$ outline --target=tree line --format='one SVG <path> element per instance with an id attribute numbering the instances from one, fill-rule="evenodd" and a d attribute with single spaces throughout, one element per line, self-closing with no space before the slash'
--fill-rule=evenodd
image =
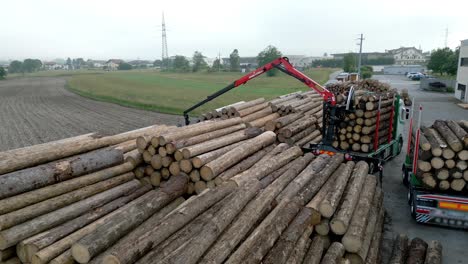
<path id="1" fill-rule="evenodd" d="M 42 66 L 42 62 L 38 59 L 28 59 L 30 58 L 26 59 L 22 62 L 17 60 L 12 61 L 9 66 L 8 68 L 8 72 L 11 73 L 30 73 L 38 71 Z"/>
<path id="2" fill-rule="evenodd" d="M 459 54 L 459 46 L 455 50 L 451 50 L 451 49 L 447 47 L 445 48 L 437 49 L 432 51 L 427 67 L 434 72 L 438 73 L 441 75 L 456 75 L 458 66 Z"/>

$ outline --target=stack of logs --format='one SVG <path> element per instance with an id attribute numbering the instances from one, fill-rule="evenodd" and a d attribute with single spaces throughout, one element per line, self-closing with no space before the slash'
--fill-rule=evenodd
<path id="1" fill-rule="evenodd" d="M 407 234 L 399 234 L 394 236 L 393 242 L 393 246 L 391 250 L 391 255 L 389 259 L 381 262 L 384 263 L 390 263 L 413 264 L 442 264 L 442 245 L 438 240 L 433 240 L 428 243 L 422 239 L 417 237 L 409 241 Z"/>
<path id="2" fill-rule="evenodd" d="M 452 190 L 458 192 L 468 192 L 468 121 L 440 120 L 436 120 L 431 127 L 421 127 L 417 168 L 417 176 L 425 187 L 429 189 L 438 189 L 442 191 Z M 415 142 L 413 138 L 412 142 Z"/>
<path id="3" fill-rule="evenodd" d="M 357 152 L 363 152 L 367 153 L 373 150 L 375 147 L 387 142 L 392 136 L 391 126 L 394 108 L 393 106 L 394 98 L 392 93 L 378 94 L 362 93 L 355 96 L 355 112 L 346 115 L 344 120 L 339 123 L 338 128 L 337 135 L 333 144 L 334 147 L 344 150 L 351 150 Z M 380 101 L 380 118 L 378 121 L 379 107 L 379 99 Z"/>

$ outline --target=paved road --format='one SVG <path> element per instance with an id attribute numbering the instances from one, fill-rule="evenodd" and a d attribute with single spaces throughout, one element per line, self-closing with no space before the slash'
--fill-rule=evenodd
<path id="1" fill-rule="evenodd" d="M 65 80 L 60 78 L 23 78 L 0 81 L 0 151 L 56 140 L 91 132 L 99 132 L 103 134 L 113 134 L 131 130 L 155 124 L 176 124 L 181 121 L 181 117 L 148 111 L 144 111 L 120 106 L 114 104 L 96 101 L 81 97 L 64 89 Z"/>
<path id="2" fill-rule="evenodd" d="M 463 263 L 468 264 L 467 252 L 468 238 L 468 232 L 464 231 L 440 227 L 416 224 L 412 217 L 411 219 L 409 206 L 406 201 L 407 189 L 401 182 L 401 167 L 404 161 L 404 152 L 397 157 L 385 165 L 383 186 L 385 193 L 385 206 L 391 218 L 391 224 L 393 231 L 408 234 L 410 238 L 420 237 L 426 240 L 438 240 L 442 242 L 443 246 L 444 263 L 449 264 Z M 406 88 L 409 90 L 410 96 L 414 96 L 416 105 L 423 104 L 422 124 L 431 125 L 435 119 L 468 119 L 468 111 L 461 108 L 456 105 L 457 100 L 453 98 L 452 94 L 446 94 L 423 91 L 419 89 L 419 82 L 409 81 L 403 76 L 379 75 L 372 77 L 381 81 L 390 83 L 394 87 L 399 89 Z M 408 125 L 404 131 L 405 143 L 408 130 Z"/>

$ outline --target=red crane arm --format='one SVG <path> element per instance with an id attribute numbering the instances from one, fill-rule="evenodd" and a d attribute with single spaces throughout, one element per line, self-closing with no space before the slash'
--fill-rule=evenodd
<path id="1" fill-rule="evenodd" d="M 302 82 L 310 88 L 314 90 L 323 96 L 325 102 L 329 102 L 332 106 L 336 105 L 335 95 L 315 81 L 296 69 L 289 62 L 288 57 L 280 57 L 271 62 L 264 65 L 251 72 L 244 76 L 234 82 L 234 87 L 236 87 L 246 83 L 252 79 L 274 68 L 276 68 L 289 75 L 297 79 Z"/>

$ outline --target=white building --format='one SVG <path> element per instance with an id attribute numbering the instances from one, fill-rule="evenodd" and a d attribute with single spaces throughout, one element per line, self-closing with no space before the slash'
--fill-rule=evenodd
<path id="1" fill-rule="evenodd" d="M 468 85 L 468 39 L 461 41 L 459 59 L 457 75 L 457 86 L 455 90 L 455 97 L 460 100 L 466 103 L 468 103 L 467 87 Z"/>
<path id="2" fill-rule="evenodd" d="M 427 60 L 426 56 L 421 50 L 414 47 L 401 47 L 401 48 L 385 51 L 393 55 L 395 62 L 396 65 L 418 65 L 425 64 Z"/>

